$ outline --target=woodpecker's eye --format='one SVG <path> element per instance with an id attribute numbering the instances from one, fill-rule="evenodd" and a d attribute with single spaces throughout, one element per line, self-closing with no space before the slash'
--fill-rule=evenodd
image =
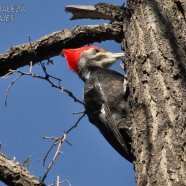
<path id="1" fill-rule="evenodd" d="M 99 53 L 101 51 L 99 49 L 95 48 L 95 53 Z"/>

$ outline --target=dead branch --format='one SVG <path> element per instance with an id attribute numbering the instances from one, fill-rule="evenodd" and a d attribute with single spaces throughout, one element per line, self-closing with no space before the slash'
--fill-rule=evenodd
<path id="1" fill-rule="evenodd" d="M 65 10 L 72 13 L 73 15 L 71 19 L 71 20 L 80 19 L 88 19 L 86 18 L 93 19 L 102 19 L 115 21 L 114 20 L 120 21 L 123 20 L 124 16 L 124 14 L 127 14 L 128 12 L 127 8 L 122 7 L 120 6 L 103 3 L 99 3 L 99 4 L 92 6 L 73 5 L 66 6 L 65 9 Z"/>
<path id="2" fill-rule="evenodd" d="M 7 158 L 4 154 L 0 154 L 0 180 L 4 182 L 5 184 L 10 185 L 28 186 L 45 186 L 45 184 L 39 181 L 39 179 L 30 174 L 26 168 L 24 167 L 19 163 L 14 160 L 11 160 Z"/>
<path id="3" fill-rule="evenodd" d="M 7 106 L 7 104 L 8 94 L 11 88 L 18 79 L 21 78 L 22 74 L 19 74 L 10 84 L 7 89 L 5 95 L 5 106 Z"/>
<path id="4" fill-rule="evenodd" d="M 56 145 L 57 145 L 57 147 L 56 151 L 52 160 L 49 164 L 45 173 L 42 179 L 42 181 L 43 183 L 46 178 L 50 170 L 55 163 L 57 158 L 59 155 L 60 153 L 61 155 L 61 151 L 60 151 L 62 147 L 62 145 L 66 139 L 66 134 L 64 133 L 58 140 L 53 143 Z"/>
<path id="5" fill-rule="evenodd" d="M 6 53 L 0 54 L 0 77 L 8 73 L 10 69 L 14 70 L 20 67 L 25 66 L 30 64 L 30 61 L 32 61 L 33 65 L 43 60 L 46 60 L 52 57 L 59 55 L 61 50 L 64 48 L 74 48 L 78 47 L 95 42 L 99 42 L 107 40 L 114 40 L 118 42 L 122 40 L 122 26 L 114 23 L 110 24 L 95 25 L 83 26 L 78 26 L 71 30 L 67 30 L 67 29 L 49 34 L 35 41 L 31 42 L 17 46 L 11 47 Z"/>
<path id="6" fill-rule="evenodd" d="M 85 111 L 79 118 L 73 126 L 71 127 L 58 138 L 52 137 L 43 137 L 43 139 L 50 139 L 54 140 L 54 141 L 51 147 L 50 147 L 43 160 L 43 164 L 45 164 L 47 158 L 52 149 L 56 146 L 57 146 L 57 147 L 56 151 L 52 160 L 49 164 L 44 175 L 41 180 L 43 183 L 46 178 L 50 170 L 55 163 L 57 159 L 57 157 L 61 154 L 61 150 L 62 146 L 65 141 L 69 143 L 66 139 L 68 134 L 75 128 L 76 128 L 85 115 Z"/>
<path id="7" fill-rule="evenodd" d="M 84 112 L 79 118 L 75 124 L 66 131 L 66 134 L 70 133 L 74 128 L 76 128 L 85 115 L 87 113 Z"/>
<path id="8" fill-rule="evenodd" d="M 56 186 L 66 183 L 70 186 L 71 186 L 71 183 L 67 180 L 60 181 L 59 178 L 59 176 L 57 176 L 57 178 L 56 183 L 54 183 L 47 186 Z"/>
<path id="9" fill-rule="evenodd" d="M 65 88 L 60 85 L 61 81 L 61 79 L 55 77 L 48 74 L 46 68 L 45 64 L 44 63 L 40 63 L 43 71 L 45 75 L 43 76 L 41 76 L 37 74 L 32 72 L 32 62 L 30 65 L 29 72 L 25 72 L 18 69 L 19 70 L 9 70 L 10 72 L 6 75 L 2 78 L 4 78 L 13 73 L 18 73 L 18 76 L 11 82 L 6 91 L 5 98 L 5 107 L 7 104 L 8 94 L 10 90 L 17 80 L 24 76 L 32 76 L 30 77 L 41 79 L 47 81 L 51 86 L 61 90 L 61 92 L 63 92 L 65 93 L 76 102 L 81 104 L 84 105 L 83 101 L 79 100 L 71 91 Z M 51 79 L 58 81 L 58 83 L 54 83 Z"/>
<path id="10" fill-rule="evenodd" d="M 49 84 L 50 82 L 51 86 L 57 88 L 66 93 L 75 101 L 83 105 L 84 105 L 83 102 L 78 99 L 74 96 L 72 92 L 66 89 L 60 85 L 61 81 L 61 79 L 55 77 L 48 74 L 46 68 L 45 64 L 41 62 L 40 64 L 44 73 L 44 76 L 41 76 L 37 74 L 32 72 L 32 63 L 30 63 L 30 67 L 28 72 L 24 72 L 18 69 L 19 70 L 10 70 L 10 71 L 6 76 L 5 74 L 4 78 L 13 73 L 17 73 L 19 74 L 8 87 L 6 91 L 5 102 L 5 106 L 7 103 L 8 93 L 13 85 L 20 77 L 25 76 L 30 76 L 36 78 L 46 80 Z M 66 139 L 68 133 L 70 133 L 73 129 L 77 127 L 81 120 L 85 115 L 85 111 L 77 112 L 74 114 L 82 114 L 74 125 L 67 130 L 62 136 L 58 138 L 52 137 L 44 137 L 44 139 L 50 139 L 54 140 L 54 142 L 50 148 L 45 156 L 44 161 L 43 159 L 43 164 L 45 164 L 45 162 L 49 154 L 54 147 L 57 146 L 57 148 L 54 156 L 52 160 L 48 166 L 46 171 L 41 181 L 43 183 L 53 165 L 55 164 L 57 158 L 61 153 L 61 151 L 60 151 L 64 142 L 66 142 L 70 145 L 71 145 Z M 51 79 L 58 81 L 58 84 L 54 83 Z M 63 182 L 59 182 L 58 180 L 58 185 L 62 183 L 64 183 L 67 181 Z M 1 175 L 0 178 L 1 180 Z M 68 184 L 70 185 L 69 182 Z"/>
<path id="11" fill-rule="evenodd" d="M 85 110 L 82 111 L 74 112 L 73 111 L 73 115 L 77 115 L 80 114 L 85 113 Z"/>

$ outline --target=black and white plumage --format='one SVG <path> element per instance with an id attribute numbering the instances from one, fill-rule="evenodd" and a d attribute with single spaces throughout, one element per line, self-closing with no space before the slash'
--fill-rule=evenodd
<path id="1" fill-rule="evenodd" d="M 114 71 L 97 67 L 98 68 L 90 68 L 89 71 L 90 75 L 88 79 L 85 80 L 84 99 L 85 104 L 86 112 L 89 118 L 89 121 L 95 125 L 100 131 L 110 144 L 124 157 L 131 162 L 133 158 L 131 152 L 131 143 L 130 128 L 131 124 L 130 115 L 127 98 L 128 98 L 127 92 L 124 92 L 123 83 L 124 79 L 122 75 Z"/>
<path id="2" fill-rule="evenodd" d="M 105 52 L 101 49 L 96 47 L 87 48 L 81 52 L 79 59 L 77 63 L 77 72 L 80 78 L 85 82 L 84 93 L 84 100 L 86 112 L 88 116 L 90 122 L 98 128 L 105 138 L 112 146 L 118 152 L 125 158 L 132 163 L 134 158 L 131 152 L 131 139 L 130 130 L 131 124 L 130 113 L 128 104 L 128 100 L 129 90 L 126 86 L 126 81 L 123 75 L 115 71 L 108 69 L 107 68 L 115 62 L 119 58 L 123 56 L 123 54 L 116 54 Z M 70 58 L 66 56 L 67 61 Z"/>

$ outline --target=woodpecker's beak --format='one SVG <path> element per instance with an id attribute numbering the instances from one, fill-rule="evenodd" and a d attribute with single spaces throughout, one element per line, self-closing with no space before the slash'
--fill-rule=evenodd
<path id="1" fill-rule="evenodd" d="M 118 60 L 116 59 L 119 59 L 125 56 L 124 53 L 114 53 L 103 51 L 98 51 L 97 53 L 92 56 L 91 57 L 89 60 L 90 63 L 86 63 L 90 66 L 97 66 L 103 68 L 108 68 Z M 90 52 L 92 52 L 91 50 Z"/>
<path id="2" fill-rule="evenodd" d="M 112 59 L 116 59 L 114 60 L 119 59 L 125 56 L 125 54 L 123 53 L 115 53 L 107 52 L 103 51 L 102 53 L 101 51 L 101 54 L 108 58 Z"/>
<path id="3" fill-rule="evenodd" d="M 104 51 L 100 51 L 95 57 L 95 59 L 97 62 L 97 66 L 99 66 L 103 68 L 107 68 L 111 66 L 113 63 L 117 61 L 117 59 L 121 58 L 125 56 L 124 53 L 113 53 Z"/>

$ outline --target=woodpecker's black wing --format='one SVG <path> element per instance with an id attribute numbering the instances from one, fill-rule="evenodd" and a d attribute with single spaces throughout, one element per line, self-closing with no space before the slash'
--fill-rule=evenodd
<path id="1" fill-rule="evenodd" d="M 129 110 L 126 93 L 123 86 L 124 79 L 122 75 L 117 72 L 107 69 L 97 68 L 90 71 L 90 76 L 85 82 L 85 89 L 84 96 L 86 112 L 89 118 L 89 121 L 95 125 L 100 130 L 103 135 L 112 146 L 124 157 L 131 162 L 133 161 L 133 156 L 131 153 L 131 141 L 130 130 L 131 122 L 129 114 Z"/>

